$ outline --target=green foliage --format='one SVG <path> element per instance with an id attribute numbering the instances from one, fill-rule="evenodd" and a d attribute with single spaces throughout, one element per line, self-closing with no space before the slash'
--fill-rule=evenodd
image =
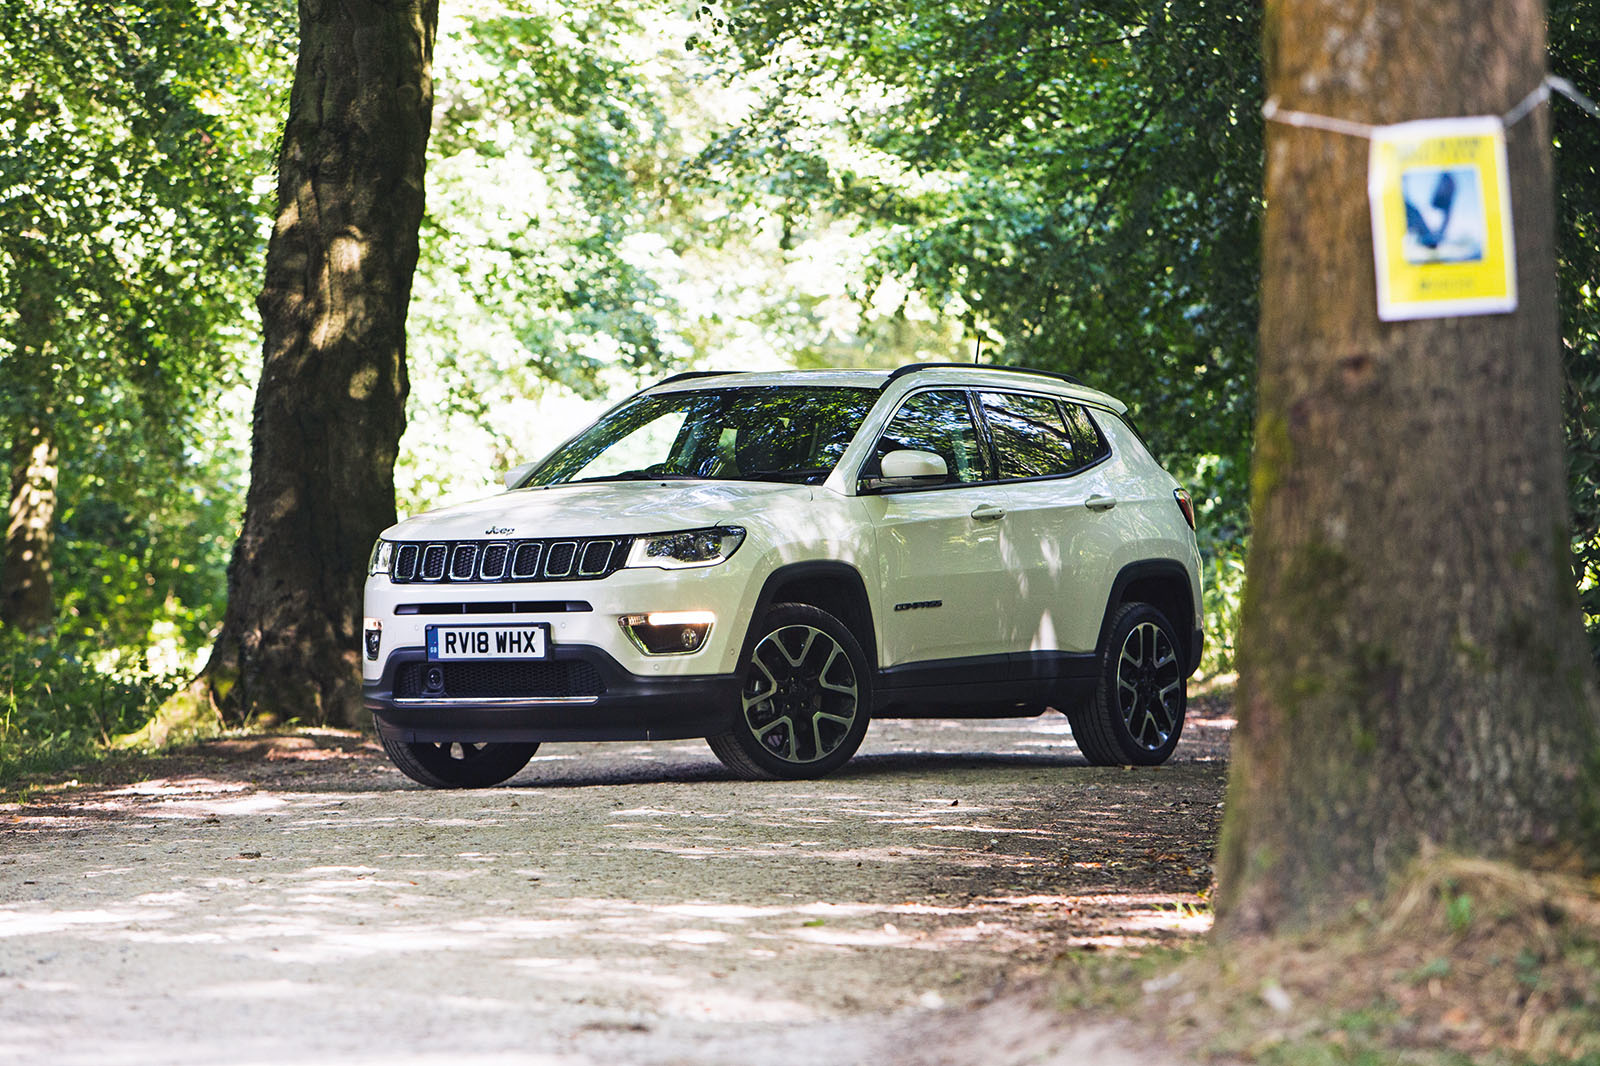
<path id="1" fill-rule="evenodd" d="M 39 0 L 0 0 L 0 20 L 30 31 L 0 37 L 0 441 L 9 442 L 36 426 L 55 439 L 61 453 L 56 564 L 58 615 L 86 638 L 132 648 L 149 643 L 152 625 L 176 623 L 185 642 L 201 643 L 220 605 L 225 553 L 239 499 L 239 446 L 219 412 L 218 395 L 240 382 L 244 361 L 257 344 L 249 318 L 263 244 L 262 175 L 267 172 L 287 60 L 285 11 L 262 0 L 168 0 L 154 4 L 103 2 L 64 6 Z"/>
<path id="2" fill-rule="evenodd" d="M 629 243 L 649 233 L 667 206 L 664 167 L 671 162 L 676 140 L 662 107 L 661 87 L 648 84 L 626 47 L 639 38 L 645 4 L 616 2 L 531 16 L 491 2 L 465 6 L 460 16 L 445 15 L 437 57 L 436 128 L 429 147 L 430 210 L 423 229 L 420 331 L 430 349 L 453 353 L 469 392 L 502 375 L 530 375 L 595 393 L 599 369 L 616 360 L 635 370 L 658 370 L 668 362 L 657 323 L 669 303 Z M 501 330 L 516 342 L 517 361 L 475 368 L 468 363 L 473 330 Z"/>
<path id="3" fill-rule="evenodd" d="M 640 0 L 539 9 L 491 0 L 470 0 L 443 8 L 435 57 L 435 128 L 428 148 L 428 202 L 410 318 L 413 431 L 406 436 L 397 477 L 402 509 L 425 507 L 478 478 L 532 456 L 517 454 L 517 425 L 505 425 L 505 413 L 559 385 L 585 398 L 601 396 L 641 376 L 655 376 L 690 353 L 678 336 L 681 308 L 662 280 L 686 217 L 671 188 L 685 133 L 665 110 L 685 89 L 672 62 L 655 62 L 644 24 L 656 14 L 656 5 Z"/>
<path id="4" fill-rule="evenodd" d="M 712 148 L 710 164 L 794 189 L 790 204 L 850 214 L 891 227 L 879 248 L 878 273 L 911 280 L 946 312 L 961 316 L 1005 361 L 1073 371 L 1126 397 L 1137 419 L 1169 456 L 1240 455 L 1249 416 L 1255 321 L 1255 278 L 1239 265 L 1254 258 L 1260 209 L 1259 26 L 1253 6 L 1118 4 L 1066 7 L 1040 3 L 830 4 L 791 1 L 729 5 L 727 26 L 747 65 L 766 67 L 778 89 L 758 121 Z M 828 149 L 840 140 L 855 148 L 853 156 Z"/>
<path id="5" fill-rule="evenodd" d="M 9 631 L 0 631 L 0 789 L 12 786 L 20 775 L 57 770 L 98 756 L 116 736 L 139 729 L 179 684 L 180 676 L 153 666 L 146 657 L 68 627 L 50 640 Z"/>
<path id="6" fill-rule="evenodd" d="M 1551 98 L 1558 209 L 1557 246 L 1564 363 L 1566 374 L 1566 421 L 1573 552 L 1578 578 L 1579 594 L 1596 659 L 1600 663 L 1600 200 L 1594 193 L 1600 186 L 1600 122 L 1558 97 Z M 1552 0 L 1548 9 L 1550 68 L 1592 94 L 1600 88 L 1600 11 L 1592 0 Z"/>

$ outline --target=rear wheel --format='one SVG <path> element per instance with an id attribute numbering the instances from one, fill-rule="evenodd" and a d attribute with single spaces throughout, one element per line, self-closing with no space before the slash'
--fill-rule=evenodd
<path id="1" fill-rule="evenodd" d="M 538 743 L 429 743 L 407 742 L 392 738 L 380 732 L 380 739 L 387 754 L 397 767 L 410 778 L 428 787 L 440 789 L 481 788 L 499 784 L 511 778 L 524 767 L 538 749 Z"/>
<path id="2" fill-rule="evenodd" d="M 1165 762 L 1177 745 L 1186 712 L 1186 675 L 1175 631 L 1163 613 L 1146 603 L 1124 604 L 1113 617 L 1104 646 L 1100 649 L 1097 685 L 1093 696 L 1068 713 L 1075 742 L 1092 765 L 1155 765 Z"/>
<path id="3" fill-rule="evenodd" d="M 758 635 L 743 663 L 740 701 L 731 732 L 707 739 L 712 751 L 731 771 L 748 780 L 818 778 L 840 767 L 859 749 L 869 723 L 870 675 L 859 643 L 845 626 L 832 615 L 809 605 L 786 603 L 772 606 L 755 630 Z"/>

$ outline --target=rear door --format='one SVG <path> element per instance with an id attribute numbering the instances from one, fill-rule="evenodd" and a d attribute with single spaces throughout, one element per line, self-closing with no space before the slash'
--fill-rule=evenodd
<path id="1" fill-rule="evenodd" d="M 1008 646 L 1019 652 L 1093 651 L 1104 608 L 1106 576 L 1121 538 L 1117 494 L 1111 474 L 1110 450 L 1081 405 L 1050 395 L 1005 391 L 982 391 L 977 398 L 992 449 L 997 482 L 988 490 L 994 505 L 1005 513 L 995 521 L 1001 566 L 1010 574 L 1016 600 L 1003 620 Z"/>

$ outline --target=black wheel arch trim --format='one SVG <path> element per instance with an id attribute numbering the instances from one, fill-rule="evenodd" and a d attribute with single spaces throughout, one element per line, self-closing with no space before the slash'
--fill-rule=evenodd
<path id="1" fill-rule="evenodd" d="M 1190 573 L 1183 563 L 1174 559 L 1155 559 L 1129 563 L 1121 569 L 1114 580 L 1103 611 L 1097 647 L 1103 647 L 1108 636 L 1113 616 L 1120 605 L 1125 602 L 1127 589 L 1136 582 L 1152 580 L 1171 583 L 1181 595 L 1189 613 L 1188 620 L 1169 618 L 1180 641 L 1184 642 L 1188 660 L 1185 665 L 1185 676 L 1192 676 L 1199 666 L 1203 651 L 1204 634 L 1199 605 L 1194 602 Z"/>
<path id="2" fill-rule="evenodd" d="M 756 641 L 759 622 L 775 602 L 791 602 L 778 595 L 784 587 L 795 583 L 820 580 L 842 582 L 855 610 L 856 618 L 839 617 L 839 621 L 849 628 L 866 657 L 870 675 L 877 673 L 876 625 L 865 581 L 859 571 L 849 563 L 837 560 L 813 560 L 793 563 L 778 567 L 765 580 L 752 611 L 742 642 L 739 663 L 745 663 Z M 833 613 L 828 605 L 815 603 L 810 599 L 793 600 Z"/>

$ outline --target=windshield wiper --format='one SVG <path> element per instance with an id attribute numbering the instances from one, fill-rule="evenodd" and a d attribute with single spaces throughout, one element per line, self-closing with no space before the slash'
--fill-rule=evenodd
<path id="1" fill-rule="evenodd" d="M 565 483 L 572 484 L 628 481 L 702 480 L 695 475 L 676 473 L 655 473 L 645 470 L 632 470 L 613 474 L 572 480 Z"/>
<path id="2" fill-rule="evenodd" d="M 746 476 L 744 480 L 752 480 L 785 483 L 805 483 L 810 484 L 819 483 L 833 470 L 832 466 L 824 468 L 792 469 L 785 470 L 755 471 Z"/>

